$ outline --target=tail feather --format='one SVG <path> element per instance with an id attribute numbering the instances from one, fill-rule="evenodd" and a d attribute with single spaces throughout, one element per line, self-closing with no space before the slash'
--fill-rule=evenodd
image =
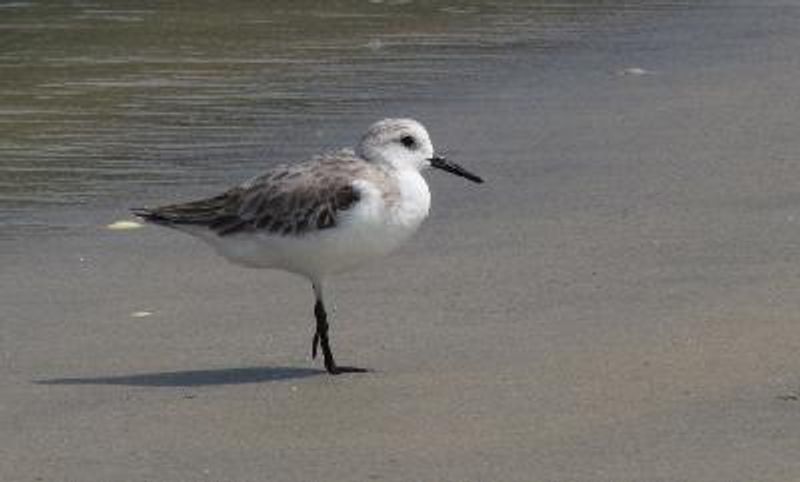
<path id="1" fill-rule="evenodd" d="M 157 209 L 139 208 L 132 208 L 131 211 L 133 214 L 139 217 L 148 222 L 156 223 L 161 224 L 169 223 L 169 220 L 163 216 L 159 214 Z"/>

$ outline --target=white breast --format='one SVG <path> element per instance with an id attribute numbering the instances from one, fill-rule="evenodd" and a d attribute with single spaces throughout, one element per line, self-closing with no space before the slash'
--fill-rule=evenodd
<path id="1" fill-rule="evenodd" d="M 343 216 L 341 224 L 331 231 L 332 240 L 337 246 L 338 260 L 330 260 L 330 265 L 335 265 L 333 272 L 344 271 L 364 262 L 387 254 L 409 239 L 428 215 L 430 204 L 430 192 L 426 182 L 416 170 L 399 171 L 396 178 L 399 197 L 386 197 L 379 187 L 368 181 L 358 181 L 354 183 L 361 195 L 361 199 L 354 209 Z"/>

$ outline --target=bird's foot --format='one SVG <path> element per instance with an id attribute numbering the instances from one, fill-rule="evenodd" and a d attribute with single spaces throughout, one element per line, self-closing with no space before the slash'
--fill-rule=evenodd
<path id="1" fill-rule="evenodd" d="M 331 366 L 326 366 L 326 369 L 330 375 L 337 375 L 345 373 L 366 373 L 370 371 L 364 368 L 349 366 L 340 366 L 335 365 Z"/>
<path id="2" fill-rule="evenodd" d="M 329 374 L 336 375 L 346 373 L 364 373 L 370 371 L 367 369 L 349 366 L 340 366 L 336 364 L 330 346 L 326 330 L 321 332 L 318 330 L 314 335 L 312 342 L 312 359 L 315 359 L 317 355 L 318 349 L 321 349 L 323 355 L 325 368 Z"/>

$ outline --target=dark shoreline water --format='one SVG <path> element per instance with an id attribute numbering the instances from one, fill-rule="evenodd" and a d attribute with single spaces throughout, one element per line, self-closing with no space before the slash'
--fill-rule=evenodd
<path id="1" fill-rule="evenodd" d="M 367 122 L 386 115 L 407 115 L 442 100 L 457 98 L 512 74 L 520 62 L 547 62 L 561 50 L 582 49 L 601 35 L 635 33 L 658 15 L 689 7 L 690 1 L 648 1 L 498 2 L 424 3 L 388 0 L 367 2 L 250 2 L 216 3 L 144 2 L 117 3 L 108 7 L 93 3 L 21 2 L 3 4 L 0 14 L 0 238 L 21 238 L 39 232 L 77 232 L 97 221 L 86 214 L 97 209 L 123 207 L 139 199 L 189 187 L 218 186 L 242 179 L 273 163 L 302 158 L 319 149 L 349 145 Z"/>

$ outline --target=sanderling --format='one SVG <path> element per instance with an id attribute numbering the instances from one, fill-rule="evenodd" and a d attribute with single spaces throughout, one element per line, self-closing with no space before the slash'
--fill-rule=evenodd
<path id="1" fill-rule="evenodd" d="M 430 204 L 429 187 L 419 172 L 428 167 L 437 168 L 479 183 L 484 181 L 462 167 L 435 154 L 428 132 L 419 122 L 411 119 L 384 119 L 370 126 L 355 150 L 348 149 L 320 156 L 306 163 L 278 166 L 212 198 L 149 209 L 135 209 L 134 213 L 148 221 L 184 231 L 207 242 L 221 255 L 233 263 L 249 267 L 282 269 L 306 277 L 313 286 L 316 329 L 312 343 L 312 358 L 316 358 L 317 350 L 321 347 L 326 370 L 331 374 L 366 371 L 361 368 L 338 366 L 334 360 L 329 341 L 329 329 L 323 294 L 323 283 L 327 276 L 349 270 L 366 261 L 387 254 L 411 236 L 428 215 Z"/>

